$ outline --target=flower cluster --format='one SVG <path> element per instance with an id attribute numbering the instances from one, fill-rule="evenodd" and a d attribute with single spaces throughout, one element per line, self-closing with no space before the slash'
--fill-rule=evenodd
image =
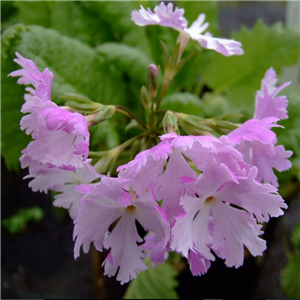
<path id="1" fill-rule="evenodd" d="M 83 115 L 58 107 L 50 98 L 53 75 L 47 68 L 42 74 L 33 62 L 17 53 L 16 61 L 23 69 L 11 73 L 10 76 L 20 76 L 18 84 L 30 84 L 35 88 L 26 88 L 25 102 L 21 111 L 28 114 L 21 119 L 21 128 L 33 137 L 20 159 L 23 168 L 29 167 L 30 188 L 34 191 L 46 192 L 50 190 L 56 191 L 54 205 L 67 208 L 74 223 L 74 257 L 79 257 L 81 246 L 86 254 L 92 242 L 98 251 L 108 250 L 108 254 L 103 264 L 106 276 L 115 276 L 123 284 L 136 277 L 137 273 L 147 269 L 144 259 L 148 256 L 153 265 L 163 263 L 171 250 L 175 251 L 187 259 L 193 276 L 205 274 L 216 256 L 224 260 L 228 267 L 240 267 L 243 263 L 245 246 L 253 256 L 262 255 L 267 243 L 261 238 L 263 222 L 268 222 L 270 217 L 280 217 L 287 206 L 277 190 L 278 183 L 273 168 L 279 171 L 288 170 L 292 166 L 288 159 L 293 154 L 277 143 L 276 134 L 271 130 L 281 120 L 287 118 L 287 97 L 277 95 L 289 82 L 276 87 L 276 74 L 272 68 L 268 70 L 256 95 L 255 116 L 225 136 L 182 136 L 175 133 L 165 133 L 160 136 L 160 142 L 151 148 L 141 152 L 131 161 L 117 168 L 117 177 L 97 173 L 88 158 L 89 144 L 89 134 L 86 119 Z M 139 25 L 160 24 L 188 34 L 206 48 L 215 50 L 225 55 L 242 54 L 239 42 L 213 38 L 208 35 L 201 35 L 208 25 L 203 23 L 205 17 L 201 14 L 189 29 L 181 8 L 173 10 L 172 3 L 165 6 L 162 2 L 154 11 L 142 9 L 132 13 L 132 19 Z M 145 230 L 146 234 L 138 232 L 137 223 Z"/>
<path id="2" fill-rule="evenodd" d="M 29 175 L 25 178 L 35 178 L 29 183 L 34 192 L 38 190 L 46 192 L 50 190 L 62 193 L 57 195 L 54 204 L 70 209 L 70 216 L 74 219 L 78 211 L 79 200 L 72 188 L 78 182 L 86 183 L 90 182 L 99 177 L 87 160 L 89 149 L 89 133 L 86 120 L 83 115 L 76 112 L 71 112 L 60 107 L 51 101 L 51 91 L 53 79 L 53 74 L 47 68 L 41 73 L 37 68 L 34 62 L 16 53 L 17 59 L 13 60 L 23 68 L 8 74 L 11 76 L 20 76 L 17 83 L 27 85 L 31 84 L 33 87 L 27 87 L 25 91 L 29 92 L 24 96 L 25 101 L 20 112 L 27 113 L 21 120 L 20 125 L 27 135 L 31 135 L 33 139 L 23 151 L 20 159 L 22 168 L 29 167 Z"/>

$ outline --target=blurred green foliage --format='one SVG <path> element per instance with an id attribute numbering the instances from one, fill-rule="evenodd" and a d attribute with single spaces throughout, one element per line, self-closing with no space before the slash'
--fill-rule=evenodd
<path id="1" fill-rule="evenodd" d="M 35 206 L 33 207 L 19 210 L 17 213 L 6 219 L 2 220 L 1 225 L 5 228 L 12 234 L 16 234 L 20 232 L 22 230 L 24 230 L 28 223 L 33 222 L 38 222 L 42 219 L 44 215 L 44 211 L 39 207 Z"/>
<path id="2" fill-rule="evenodd" d="M 283 289 L 288 297 L 294 299 L 300 299 L 300 223 L 296 225 L 291 234 L 291 242 L 294 249 L 288 256 L 288 262 L 283 270 L 282 275 L 281 282 Z"/>

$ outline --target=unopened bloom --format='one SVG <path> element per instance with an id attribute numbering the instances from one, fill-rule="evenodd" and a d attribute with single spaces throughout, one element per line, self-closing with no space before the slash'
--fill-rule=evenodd
<path id="1" fill-rule="evenodd" d="M 136 244 L 144 241 L 137 232 L 136 221 L 138 221 L 145 230 L 155 232 L 154 243 L 162 243 L 162 246 L 166 246 L 170 236 L 170 227 L 165 215 L 156 202 L 150 185 L 148 191 L 138 195 L 131 187 L 132 181 L 118 178 L 111 178 L 102 176 L 100 183 L 90 186 L 81 185 L 76 189 L 84 194 L 81 203 L 81 207 L 77 218 L 75 222 L 74 233 L 75 244 L 74 251 L 75 258 L 79 257 L 79 251 L 82 244 L 83 251 L 88 252 L 90 244 L 92 241 L 99 252 L 104 248 L 110 251 L 106 259 L 103 263 L 106 275 L 111 276 L 117 275 L 117 280 L 123 284 L 134 278 L 139 271 L 144 271 L 147 267 L 144 262 L 144 254 L 141 248 Z M 117 220 L 115 227 L 110 232 L 109 228 Z"/>
<path id="2" fill-rule="evenodd" d="M 188 23 L 184 16 L 184 9 L 178 9 L 177 6 L 173 12 L 173 3 L 166 5 L 162 2 L 154 8 L 154 12 L 153 13 L 149 7 L 146 11 L 142 5 L 139 11 L 134 10 L 131 15 L 133 22 L 140 26 L 153 25 L 158 25 L 166 27 L 170 27 L 182 33 L 186 34 L 187 37 L 197 41 L 204 48 L 214 50 L 226 56 L 237 55 L 243 54 L 243 51 L 241 47 L 241 43 L 233 40 L 212 37 L 209 31 L 203 34 L 209 25 L 208 23 L 204 23 L 205 14 L 200 14 L 197 19 L 189 28 L 187 27 Z"/>

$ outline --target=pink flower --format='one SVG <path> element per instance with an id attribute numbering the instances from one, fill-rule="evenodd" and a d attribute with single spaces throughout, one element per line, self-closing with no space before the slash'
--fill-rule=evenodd
<path id="1" fill-rule="evenodd" d="M 26 149 L 27 154 L 34 160 L 38 161 L 42 164 L 51 167 L 56 167 L 68 170 L 74 170 L 82 167 L 88 156 L 89 148 L 89 133 L 87 123 L 84 117 L 78 113 L 72 113 L 58 107 L 56 108 L 47 108 L 38 114 L 36 120 L 35 140 L 29 143 Z"/>
<path id="2" fill-rule="evenodd" d="M 136 244 L 144 241 L 137 232 L 136 221 L 140 223 L 144 229 L 155 233 L 154 243 L 161 243 L 163 248 L 166 245 L 170 237 L 170 228 L 166 217 L 154 199 L 150 185 L 148 191 L 142 194 L 136 194 L 131 187 L 132 181 L 118 178 L 111 178 L 103 176 L 100 183 L 88 187 L 84 186 L 79 186 L 77 190 L 84 194 L 78 216 L 75 222 L 74 233 L 75 244 L 74 251 L 75 258 L 79 257 L 79 251 L 82 244 L 85 254 L 89 249 L 90 243 L 93 242 L 97 250 L 110 249 L 109 254 L 103 264 L 105 269 L 105 274 L 109 276 L 113 276 L 117 273 L 117 280 L 123 284 L 136 277 L 137 273 L 147 268 L 143 261 L 144 255 L 141 248 Z M 116 221 L 118 222 L 113 229 L 109 231 L 110 226 Z"/>
<path id="3" fill-rule="evenodd" d="M 131 17 L 134 23 L 140 26 L 153 25 L 158 25 L 166 27 L 170 27 L 182 33 L 185 33 L 187 37 L 197 41 L 204 48 L 214 50 L 226 56 L 237 55 L 243 54 L 243 51 L 241 47 L 241 43 L 234 40 L 225 39 L 212 37 L 209 32 L 204 33 L 209 24 L 204 22 L 205 14 L 200 14 L 195 22 L 188 29 L 187 26 L 188 22 L 183 16 L 185 10 L 176 8 L 173 12 L 173 4 L 169 3 L 167 6 L 162 2 L 154 8 L 154 12 L 153 13 L 149 7 L 146 11 L 142 5 L 139 11 L 134 10 L 131 15 Z"/>
<path id="4" fill-rule="evenodd" d="M 291 82 L 284 83 L 278 87 L 275 86 L 277 82 L 276 74 L 273 68 L 267 69 L 267 71 L 261 83 L 261 88 L 256 94 L 256 105 L 254 114 L 253 118 L 261 120 L 261 119 L 269 117 L 274 117 L 280 119 L 287 119 L 288 117 L 286 107 L 287 109 L 288 101 L 286 96 L 277 96 L 278 93 L 283 89 L 288 86 Z"/>
<path id="5" fill-rule="evenodd" d="M 191 271 L 194 276 L 200 276 L 206 273 L 208 270 L 210 266 L 210 260 L 207 259 L 196 250 L 192 250 L 191 252 L 190 250 L 188 257 L 188 261 L 190 268 Z"/>
<path id="6" fill-rule="evenodd" d="M 181 203 L 186 213 L 177 217 L 176 222 L 172 229 L 172 234 L 171 249 L 181 252 L 183 256 L 188 257 L 190 256 L 191 251 L 199 252 L 203 258 L 210 260 L 215 259 L 211 251 L 212 249 L 219 256 L 225 259 L 225 264 L 230 267 L 232 266 L 239 267 L 243 262 L 244 245 L 255 256 L 262 254 L 266 247 L 265 241 L 260 238 L 261 233 L 261 226 L 257 224 L 254 215 L 261 221 L 268 221 L 269 216 L 277 217 L 283 214 L 282 208 L 288 208 L 283 200 L 278 194 L 276 188 L 267 184 L 263 185 L 255 181 L 256 171 L 255 167 L 251 168 L 250 171 L 244 179 L 239 179 L 223 164 L 219 164 L 213 159 L 206 163 L 201 174 L 195 183 L 196 191 L 193 196 L 186 194 L 181 199 Z M 205 261 L 201 263 L 205 273 Z"/>
<path id="7" fill-rule="evenodd" d="M 136 191 L 141 192 L 146 191 L 148 183 L 152 185 L 158 200 L 163 199 L 161 207 L 166 213 L 170 222 L 174 222 L 174 217 L 183 211 L 180 203 L 180 199 L 186 189 L 186 185 L 196 180 L 197 176 L 196 172 L 191 167 L 186 159 L 187 158 L 194 164 L 194 168 L 201 171 L 203 163 L 214 158 L 220 162 L 225 161 L 231 170 L 237 174 L 242 171 L 238 160 L 242 160 L 242 155 L 230 145 L 226 137 L 218 138 L 211 136 L 179 136 L 175 134 L 166 134 L 161 137 L 161 142 L 152 148 L 139 153 L 134 160 L 118 168 L 120 178 L 124 178 L 133 180 L 133 186 Z M 165 166 L 168 159 L 167 167 Z"/>
<path id="8" fill-rule="evenodd" d="M 132 20 L 139 26 L 152 25 L 160 25 L 166 27 L 170 27 L 174 29 L 179 31 L 185 29 L 187 25 L 187 20 L 183 17 L 184 9 L 178 9 L 177 6 L 173 12 L 173 5 L 174 4 L 170 3 L 166 6 L 163 2 L 154 8 L 154 14 L 149 7 L 146 11 L 142 5 L 139 11 L 134 10 L 131 15 Z"/>
<path id="9" fill-rule="evenodd" d="M 24 95 L 25 101 L 20 112 L 25 113 L 29 113 L 22 118 L 20 123 L 22 131 L 26 129 L 26 134 L 32 134 L 33 138 L 35 138 L 36 122 L 37 115 L 46 108 L 54 108 L 58 106 L 55 103 L 51 102 L 51 91 L 53 79 L 53 73 L 46 69 L 43 72 L 43 73 L 38 70 L 36 64 L 32 61 L 22 56 L 16 52 L 17 59 L 13 60 L 23 68 L 12 72 L 7 76 L 20 77 L 16 83 L 26 85 L 31 85 L 34 87 L 27 87 L 25 90 L 30 93 Z"/>
<path id="10" fill-rule="evenodd" d="M 75 187 L 80 184 L 88 184 L 100 177 L 100 176 L 89 163 L 85 163 L 82 168 L 69 171 L 56 168 L 51 168 L 41 165 L 38 161 L 34 160 L 24 151 L 20 159 L 22 168 L 29 167 L 29 175 L 25 176 L 24 179 L 32 179 L 29 183 L 29 187 L 35 192 L 39 191 L 47 193 L 50 190 L 60 193 L 54 196 L 55 201 L 53 203 L 54 206 L 61 207 L 68 209 L 70 216 L 73 220 L 76 218 L 79 208 L 82 195 L 80 192 L 76 191 Z"/>
<path id="11" fill-rule="evenodd" d="M 238 144 L 243 141 L 249 141 L 256 140 L 264 144 L 275 144 L 277 140 L 276 134 L 269 128 L 275 127 L 279 127 L 279 125 L 273 124 L 279 120 L 276 118 L 269 117 L 261 120 L 251 119 L 242 124 L 240 127 L 234 130 L 227 135 L 232 145 Z"/>
<path id="12" fill-rule="evenodd" d="M 136 155 L 134 159 L 125 165 L 119 166 L 117 170 L 119 173 L 118 177 L 123 178 L 130 179 L 134 179 L 133 185 L 134 189 L 138 192 L 144 192 L 149 183 L 156 190 L 160 184 L 159 179 L 169 155 L 172 151 L 170 144 L 162 142 L 157 145 L 149 149 L 143 151 Z"/>
<path id="13" fill-rule="evenodd" d="M 168 253 L 170 250 L 169 245 L 169 241 L 166 246 L 164 239 L 158 242 L 156 242 L 155 233 L 151 233 L 147 234 L 144 239 L 146 241 L 140 247 L 140 249 L 144 251 L 145 253 L 149 258 L 153 266 L 155 262 L 156 266 L 157 265 L 164 263 L 164 262 L 168 257 Z"/>
<path id="14" fill-rule="evenodd" d="M 38 70 L 36 64 L 32 61 L 22 56 L 17 52 L 15 53 L 18 58 L 13 60 L 20 65 L 22 69 L 11 72 L 8 76 L 20 77 L 17 82 L 19 84 L 27 85 L 31 84 L 34 88 L 27 87 L 26 90 L 30 93 L 24 96 L 26 101 L 31 101 L 33 96 L 39 97 L 42 101 L 47 102 L 51 101 L 51 90 L 53 79 L 53 73 L 46 68 L 42 73 Z"/>
<path id="15" fill-rule="evenodd" d="M 50 101 L 45 102 L 40 98 L 33 96 L 30 101 L 24 103 L 21 110 L 22 113 L 28 113 L 27 115 L 23 116 L 20 122 L 20 124 L 21 130 L 25 130 L 25 132 L 27 135 L 31 134 L 33 138 L 37 138 L 37 134 L 36 133 L 38 125 L 38 123 L 37 119 L 39 114 L 45 109 L 49 108 L 53 108 L 54 109 L 59 107 L 54 103 Z"/>
<path id="16" fill-rule="evenodd" d="M 26 129 L 26 134 L 31 134 L 34 140 L 30 142 L 26 150 L 26 154 L 43 165 L 69 170 L 74 170 L 82 167 L 87 158 L 89 150 L 89 135 L 88 126 L 85 118 L 80 113 L 72 113 L 61 108 L 51 101 L 51 90 L 53 78 L 53 74 L 46 68 L 42 74 L 37 68 L 34 62 L 21 56 L 18 52 L 17 57 L 16 62 L 24 68 L 13 72 L 8 75 L 13 76 L 21 76 L 18 80 L 18 84 L 30 84 L 35 88 L 25 88 L 30 94 L 25 95 L 25 102 L 20 112 L 29 113 L 23 117 L 20 122 L 22 130 Z"/>
<path id="17" fill-rule="evenodd" d="M 244 155 L 244 161 L 250 165 L 258 168 L 257 180 L 266 183 L 270 183 L 278 188 L 277 178 L 274 173 L 273 168 L 281 172 L 287 170 L 291 167 L 291 163 L 288 159 L 293 155 L 292 151 L 287 151 L 282 145 L 276 146 L 277 140 L 276 134 L 270 130 L 273 127 L 282 127 L 276 124 L 280 119 L 287 119 L 287 101 L 285 96 L 280 96 L 276 97 L 277 93 L 291 83 L 287 82 L 277 88 L 275 87 L 276 81 L 276 74 L 272 68 L 267 71 L 261 85 L 261 90 L 256 93 L 256 105 L 254 118 L 247 121 L 238 128 L 229 133 L 228 137 L 231 144 Z"/>
<path id="18" fill-rule="evenodd" d="M 235 146 L 240 152 L 244 154 L 244 161 L 248 163 L 251 166 L 255 166 L 258 168 L 258 172 L 256 180 L 260 182 L 270 183 L 276 187 L 278 186 L 277 178 L 273 170 L 273 168 L 280 172 L 285 171 L 291 168 L 291 163 L 288 159 L 293 155 L 292 151 L 286 150 L 282 145 L 276 146 L 272 143 L 266 144 L 262 143 L 255 139 L 249 141 L 244 140 Z"/>

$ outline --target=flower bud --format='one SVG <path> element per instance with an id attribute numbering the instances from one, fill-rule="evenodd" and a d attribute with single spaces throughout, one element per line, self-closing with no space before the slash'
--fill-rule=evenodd
<path id="1" fill-rule="evenodd" d="M 179 53 L 177 60 L 177 62 L 179 62 L 182 55 L 190 39 L 190 35 L 187 32 L 181 31 L 177 39 L 176 43 L 178 43 L 180 44 Z"/>
<path id="2" fill-rule="evenodd" d="M 178 120 L 177 115 L 176 115 L 171 111 L 167 111 L 165 114 L 163 119 L 162 122 L 165 133 L 179 133 L 178 126 Z"/>
<path id="3" fill-rule="evenodd" d="M 71 111 L 76 111 L 81 113 L 92 112 L 96 111 L 102 104 L 95 102 L 94 102 L 85 96 L 83 95 L 72 93 L 65 93 L 61 95 L 60 94 L 59 98 L 67 101 L 65 104 L 70 109 L 64 108 Z"/>
<path id="4" fill-rule="evenodd" d="M 147 89 L 151 98 L 155 98 L 157 93 L 159 82 L 158 72 L 159 70 L 157 66 L 153 64 L 150 64 L 148 68 L 148 76 L 147 85 Z"/>
<path id="5" fill-rule="evenodd" d="M 149 109 L 151 104 L 151 98 L 147 89 L 145 86 L 142 86 L 140 93 L 140 96 L 141 102 L 145 109 Z"/>
<path id="6" fill-rule="evenodd" d="M 84 116 L 88 124 L 88 126 L 91 126 L 102 122 L 112 117 L 114 114 L 116 110 L 116 107 L 113 105 L 103 105 L 99 107 L 95 113 Z"/>

